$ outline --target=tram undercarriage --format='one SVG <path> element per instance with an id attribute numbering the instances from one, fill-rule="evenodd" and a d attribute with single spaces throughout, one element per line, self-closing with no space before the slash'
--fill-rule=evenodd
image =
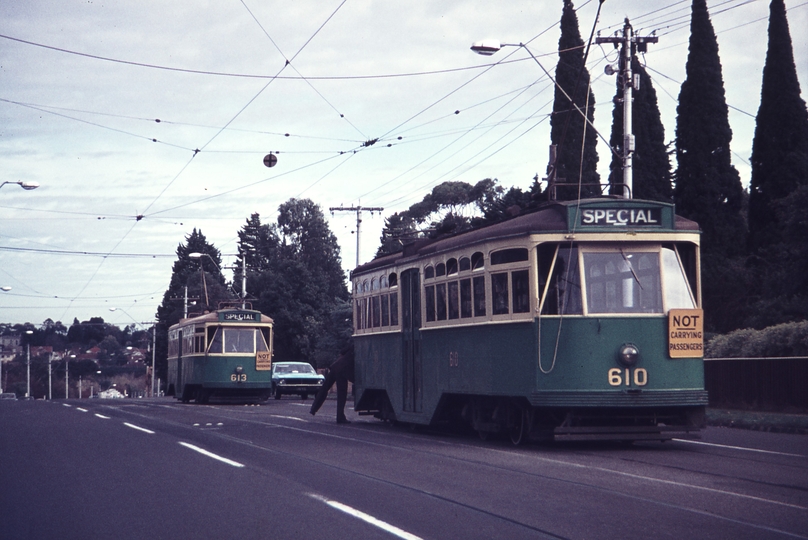
<path id="1" fill-rule="evenodd" d="M 641 408 L 534 407 L 524 398 L 444 394 L 429 425 L 453 427 L 465 426 L 476 432 L 482 440 L 504 435 L 516 446 L 530 441 L 666 441 L 674 438 L 691 439 L 701 439 L 700 431 L 705 425 L 705 406 L 693 406 Z M 357 405 L 357 411 L 386 421 L 397 422 L 397 417 L 385 391 L 377 391 L 365 396 Z"/>

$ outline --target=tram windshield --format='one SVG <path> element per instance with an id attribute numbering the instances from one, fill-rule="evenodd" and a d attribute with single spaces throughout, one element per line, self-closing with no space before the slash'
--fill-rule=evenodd
<path id="1" fill-rule="evenodd" d="M 548 264 L 540 262 L 543 254 L 547 260 L 549 254 L 546 247 L 539 250 L 540 263 L 543 268 L 541 286 L 547 285 L 542 314 L 584 314 L 584 305 L 588 314 L 661 314 L 670 309 L 681 308 L 686 309 L 695 307 L 694 297 L 675 248 L 671 247 L 653 247 L 637 248 L 627 246 L 608 250 L 579 247 L 558 246 L 551 272 Z"/>
<path id="2" fill-rule="evenodd" d="M 227 353 L 254 354 L 258 351 L 268 351 L 267 345 L 261 330 L 254 328 L 218 327 L 214 335 L 208 350 L 209 353 Z"/>

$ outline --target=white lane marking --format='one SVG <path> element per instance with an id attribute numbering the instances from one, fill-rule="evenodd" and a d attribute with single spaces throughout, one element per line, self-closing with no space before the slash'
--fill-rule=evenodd
<path id="1" fill-rule="evenodd" d="M 218 455 L 208 451 L 196 446 L 183 442 L 179 442 L 179 444 L 187 448 L 191 449 L 204 455 L 220 461 L 235 467 L 244 467 L 244 465 L 240 463 Z"/>
<path id="2" fill-rule="evenodd" d="M 80 407 L 77 407 L 77 410 L 80 411 L 84 412 L 88 412 L 88 410 Z"/>
<path id="3" fill-rule="evenodd" d="M 298 417 L 289 416 L 277 415 L 273 415 L 270 415 L 271 417 L 285 419 L 295 420 L 303 422 L 305 422 L 305 420 Z"/>
<path id="4" fill-rule="evenodd" d="M 400 538 L 408 540 L 422 540 L 417 536 L 376 518 L 370 515 L 338 502 L 323 497 L 315 494 L 308 494 L 313 498 L 317 499 L 334 508 L 354 517 L 364 521 Z"/>
<path id="5" fill-rule="evenodd" d="M 713 443 L 709 443 L 701 441 L 678 439 L 672 439 L 678 442 L 702 445 L 723 448 L 739 450 L 785 456 L 794 457 L 799 457 L 804 458 L 808 456 L 798 454 L 788 453 L 758 449 L 727 445 Z"/>
<path id="6" fill-rule="evenodd" d="M 66 407 L 72 407 L 72 405 L 65 403 L 61 404 Z"/>
<path id="7" fill-rule="evenodd" d="M 130 423 L 124 422 L 124 425 L 133 429 L 135 429 L 149 434 L 153 434 L 156 432 L 138 426 Z"/>
<path id="8" fill-rule="evenodd" d="M 110 417 L 102 415 L 98 413 L 95 413 L 95 416 L 104 419 L 110 419 Z"/>

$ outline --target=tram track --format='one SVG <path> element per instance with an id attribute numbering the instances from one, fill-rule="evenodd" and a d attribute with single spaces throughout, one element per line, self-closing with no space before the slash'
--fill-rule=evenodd
<path id="1" fill-rule="evenodd" d="M 384 441 L 378 440 L 379 431 L 362 422 L 355 422 L 350 434 L 342 427 L 339 432 L 311 428 L 300 424 L 301 418 L 294 417 L 297 425 L 286 425 L 286 414 L 270 414 L 276 421 L 245 414 L 234 414 L 242 410 L 223 410 L 216 406 L 203 406 L 193 411 L 225 422 L 276 428 L 381 448 L 388 452 L 416 453 L 425 457 L 449 460 L 461 466 L 477 469 L 484 468 L 495 474 L 528 477 L 532 480 L 560 482 L 571 487 L 597 491 L 609 497 L 619 497 L 703 516 L 758 530 L 798 538 L 808 537 L 773 527 L 708 511 L 692 505 L 682 504 L 630 493 L 623 489 L 617 489 L 598 484 L 595 479 L 579 481 L 560 474 L 552 475 L 526 470 L 527 467 L 506 466 L 489 461 L 406 445 L 404 441 L 424 441 L 423 437 L 387 429 L 383 434 Z M 275 447 L 271 444 L 241 437 L 220 430 L 203 432 L 205 437 L 213 437 L 256 450 L 303 461 L 313 466 L 324 467 L 367 481 L 379 483 L 473 511 L 534 532 L 556 538 L 563 538 L 556 534 L 496 511 L 465 502 L 454 496 L 449 496 L 408 483 L 393 480 L 377 473 L 373 474 L 329 460 Z M 775 505 L 788 510 L 806 512 L 808 508 L 782 501 L 690 483 L 669 480 L 662 475 L 656 477 L 628 473 L 615 468 L 592 466 L 554 457 L 540 456 L 528 449 L 511 448 L 507 449 L 461 442 L 430 439 L 430 443 L 436 442 L 449 448 L 487 453 L 492 452 L 503 456 L 528 458 L 532 464 L 537 460 L 551 465 L 625 478 L 635 481 L 689 490 L 701 491 L 713 496 L 729 497 L 755 504 Z M 759 482 L 749 479 L 661 464 L 624 456 L 617 458 L 623 463 L 637 463 L 647 467 L 662 467 L 674 475 L 699 474 L 724 482 L 734 480 L 779 489 L 807 491 L 798 486 Z M 122 413 L 131 414 L 176 427 L 183 427 L 201 434 L 186 423 L 115 407 Z M 573 456 L 602 457 L 602 454 L 574 450 Z M 278 474 L 259 465 L 252 466 L 266 474 Z M 704 453 L 684 446 L 679 450 L 689 453 Z M 722 457 L 718 452 L 713 456 Z"/>

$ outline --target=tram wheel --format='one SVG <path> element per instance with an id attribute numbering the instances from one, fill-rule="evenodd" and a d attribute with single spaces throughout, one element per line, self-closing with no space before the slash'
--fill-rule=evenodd
<path id="1" fill-rule="evenodd" d="M 479 437 L 482 441 L 488 441 L 491 435 L 491 432 L 480 429 L 476 431 Z"/>
<path id="2" fill-rule="evenodd" d="M 275 392 L 275 396 L 274 396 L 276 400 L 280 400 L 281 398 L 281 394 L 280 389 L 276 389 Z"/>
<path id="3" fill-rule="evenodd" d="M 527 437 L 529 428 L 528 419 L 528 411 L 519 407 L 518 409 L 515 409 L 515 413 L 518 417 L 516 424 L 509 429 L 509 434 L 511 442 L 516 446 L 523 444 Z"/>

